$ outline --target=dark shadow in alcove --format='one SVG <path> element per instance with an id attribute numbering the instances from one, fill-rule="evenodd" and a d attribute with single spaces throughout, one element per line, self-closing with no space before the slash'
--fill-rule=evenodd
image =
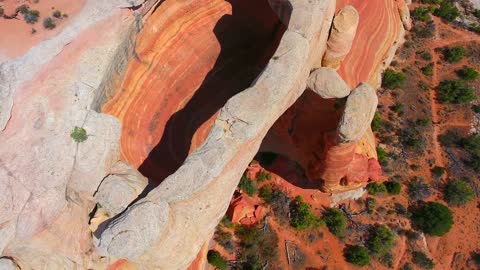
<path id="1" fill-rule="evenodd" d="M 232 15 L 225 15 L 217 23 L 213 31 L 221 47 L 221 51 L 213 68 L 208 74 L 201 85 L 188 102 L 185 107 L 171 116 L 166 125 L 160 141 L 152 150 L 139 168 L 140 172 L 149 179 L 149 185 L 146 192 L 159 184 L 168 176 L 175 172 L 182 164 L 188 155 L 192 138 L 198 128 L 215 114 L 226 102 L 230 98 L 248 87 L 259 75 L 273 55 L 286 28 L 271 8 L 267 0 L 226 0 L 232 5 Z"/>

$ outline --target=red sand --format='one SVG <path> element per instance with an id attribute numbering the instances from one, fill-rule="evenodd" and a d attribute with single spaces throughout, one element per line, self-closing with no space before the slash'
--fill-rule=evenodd
<path id="1" fill-rule="evenodd" d="M 138 58 L 132 59 L 128 65 L 125 78 L 117 95 L 104 106 L 103 111 L 119 118 L 123 125 L 121 147 L 123 158 L 139 169 L 146 176 L 158 183 L 173 172 L 181 165 L 188 154 L 201 144 L 208 133 L 217 112 L 231 96 L 247 88 L 269 60 L 283 31 L 283 27 L 276 17 L 266 1 L 217 0 L 183 1 L 167 0 L 152 14 L 138 38 L 136 51 Z"/>
<path id="2" fill-rule="evenodd" d="M 67 0 L 41 0 L 37 3 L 27 0 L 7 0 L 0 3 L 0 7 L 4 7 L 5 15 L 9 15 L 13 14 L 18 6 L 25 4 L 29 6 L 31 10 L 38 10 L 40 13 L 39 21 L 34 24 L 28 24 L 25 22 L 22 14 L 18 14 L 17 19 L 7 19 L 0 17 L 0 32 L 2 36 L 0 39 L 0 59 L 6 58 L 14 58 L 22 56 L 31 48 L 39 43 L 56 35 L 63 29 L 84 6 L 85 0 L 77 0 L 73 1 Z M 48 30 L 43 27 L 43 20 L 48 17 L 53 17 L 52 14 L 55 10 L 59 10 L 63 14 L 67 14 L 68 18 L 56 19 L 56 29 Z M 38 32 L 32 34 L 32 27 Z"/>

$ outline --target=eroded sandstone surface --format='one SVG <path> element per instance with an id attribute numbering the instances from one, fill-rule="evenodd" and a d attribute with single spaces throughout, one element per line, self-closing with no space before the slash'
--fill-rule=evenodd
<path id="1" fill-rule="evenodd" d="M 88 1 L 69 25 L 54 37 L 35 46 L 26 55 L 0 63 L 0 128 L 0 185 L 5 192 L 0 198 L 2 209 L 0 216 L 0 264 L 7 269 L 88 269 L 105 269 L 110 265 L 126 264 L 139 269 L 185 269 L 196 256 L 225 212 L 242 173 L 259 149 L 265 136 L 277 130 L 290 139 L 288 119 L 301 112 L 295 132 L 305 135 L 304 141 L 285 145 L 296 158 L 304 160 L 305 169 L 314 172 L 319 165 L 322 169 L 310 177 L 331 191 L 357 188 L 379 175 L 380 171 L 375 159 L 373 138 L 368 128 L 371 110 L 364 114 L 353 114 L 359 125 L 351 124 L 351 111 L 358 102 L 371 109 L 376 106 L 374 98 L 356 98 L 373 89 L 359 82 L 367 82 L 375 89 L 378 76 L 401 35 L 399 11 L 394 1 L 361 2 L 345 3 L 328 0 L 254 1 L 227 0 L 137 1 Z M 326 51 L 334 12 L 348 3 L 360 14 L 356 34 L 350 47 L 368 50 L 351 49 L 341 63 L 335 86 L 327 81 L 329 75 L 312 79 L 311 71 L 322 72 L 321 63 Z M 350 165 L 331 179 L 326 176 L 324 168 L 337 170 L 335 165 L 321 167 L 322 161 L 312 162 L 312 153 L 303 153 L 307 147 L 324 150 L 325 160 L 347 159 Z M 374 28 L 361 22 L 374 17 L 393 31 L 366 31 Z M 76 126 L 86 129 L 87 141 L 77 142 L 70 136 Z M 365 16 L 372 8 L 387 16 Z M 331 97 L 334 87 L 340 87 L 341 93 Z M 318 133 L 309 136 L 313 122 Z M 368 60 L 362 62 L 356 58 L 360 55 Z"/>

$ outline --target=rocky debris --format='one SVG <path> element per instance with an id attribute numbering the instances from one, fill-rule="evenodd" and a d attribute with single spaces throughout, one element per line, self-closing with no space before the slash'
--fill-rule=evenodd
<path id="1" fill-rule="evenodd" d="M 113 165 L 108 176 L 102 181 L 94 197 L 97 202 L 98 202 L 108 216 L 112 217 L 118 214 L 127 208 L 127 206 L 139 196 L 144 190 L 148 183 L 148 179 L 141 175 L 137 170 L 127 163 L 123 161 L 119 161 Z"/>
<path id="2" fill-rule="evenodd" d="M 360 140 L 365 134 L 369 128 L 374 116 L 378 103 L 378 99 L 374 89 L 369 86 L 368 84 L 362 83 L 354 89 L 347 99 L 344 112 L 339 124 L 338 129 L 340 140 L 343 142 L 354 142 Z"/>
<path id="3" fill-rule="evenodd" d="M 335 69 L 331 68 L 319 68 L 311 73 L 307 83 L 307 89 L 309 89 L 316 93 L 325 99 L 336 98 L 344 98 L 350 94 L 350 89 L 348 86 L 340 76 Z"/>
<path id="4" fill-rule="evenodd" d="M 323 61 L 323 66 L 338 69 L 341 62 L 350 51 L 357 29 L 359 21 L 359 15 L 357 10 L 352 6 L 345 6 L 338 12 L 333 21 L 331 32 L 327 44 L 327 49 Z"/>
<path id="5" fill-rule="evenodd" d="M 240 196 L 232 198 L 232 200 L 227 211 L 227 214 L 230 219 L 232 223 L 245 225 L 248 226 L 255 224 L 259 221 L 263 212 L 263 207 L 260 205 L 255 205 L 249 198 L 242 194 Z"/>

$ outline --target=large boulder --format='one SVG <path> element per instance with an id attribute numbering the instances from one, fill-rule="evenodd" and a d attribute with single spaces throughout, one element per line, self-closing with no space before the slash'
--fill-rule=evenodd
<path id="1" fill-rule="evenodd" d="M 335 69 L 329 68 L 319 68 L 311 73 L 307 83 L 307 89 L 309 89 L 316 93 L 325 99 L 336 98 L 343 98 L 349 95 L 350 89 L 343 79 L 340 76 Z"/>

